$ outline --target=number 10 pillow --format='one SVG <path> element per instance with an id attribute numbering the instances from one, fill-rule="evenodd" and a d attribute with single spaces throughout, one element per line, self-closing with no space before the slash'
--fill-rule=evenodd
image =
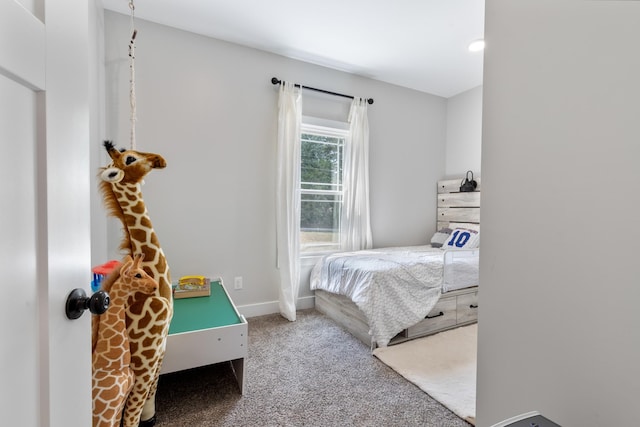
<path id="1" fill-rule="evenodd" d="M 479 247 L 479 232 L 474 230 L 458 228 L 453 230 L 446 242 L 443 244 L 442 249 L 471 249 Z"/>

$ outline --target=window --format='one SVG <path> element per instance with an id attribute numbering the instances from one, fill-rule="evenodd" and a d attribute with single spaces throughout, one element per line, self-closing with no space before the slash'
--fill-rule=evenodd
<path id="1" fill-rule="evenodd" d="M 301 129 L 301 187 L 300 250 L 302 255 L 336 250 L 340 249 L 340 223 L 343 185 L 342 180 L 344 144 L 348 131 L 340 128 L 303 123 Z"/>

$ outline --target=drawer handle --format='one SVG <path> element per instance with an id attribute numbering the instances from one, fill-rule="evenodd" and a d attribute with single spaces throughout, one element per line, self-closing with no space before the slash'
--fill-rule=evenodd
<path id="1" fill-rule="evenodd" d="M 476 304 L 472 304 L 468 307 L 473 309 L 478 308 L 478 305 Z"/>
<path id="2" fill-rule="evenodd" d="M 441 310 L 438 314 L 430 316 L 428 315 L 424 318 L 429 319 L 430 319 L 442 316 L 444 316 L 444 314 Z"/>

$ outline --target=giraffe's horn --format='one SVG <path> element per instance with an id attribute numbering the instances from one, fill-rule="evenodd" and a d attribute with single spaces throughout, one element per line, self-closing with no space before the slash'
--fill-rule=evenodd
<path id="1" fill-rule="evenodd" d="M 136 254 L 134 258 L 134 264 L 135 268 L 139 268 L 139 267 L 145 256 L 145 254 L 143 253 L 138 253 L 140 254 Z"/>
<path id="2" fill-rule="evenodd" d="M 108 152 L 113 149 L 115 149 L 115 146 L 112 141 L 108 140 L 105 140 L 103 143 L 104 146 L 107 152 Z"/>

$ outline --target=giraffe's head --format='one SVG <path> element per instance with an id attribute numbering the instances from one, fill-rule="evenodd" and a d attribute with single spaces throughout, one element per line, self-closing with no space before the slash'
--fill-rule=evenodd
<path id="1" fill-rule="evenodd" d="M 150 295 L 156 292 L 158 288 L 158 283 L 148 274 L 144 270 L 140 265 L 144 257 L 144 254 L 136 254 L 133 259 L 128 256 L 120 271 L 120 277 L 127 286 L 129 292 L 139 292 Z"/>
<path id="2" fill-rule="evenodd" d="M 161 169 L 166 167 L 166 162 L 164 158 L 157 154 L 141 152 L 133 150 L 127 150 L 119 151 L 111 141 L 104 141 L 104 146 L 112 160 L 111 164 L 102 170 L 100 176 L 103 181 L 112 183 L 133 184 L 142 182 L 143 178 L 153 169 Z"/>

